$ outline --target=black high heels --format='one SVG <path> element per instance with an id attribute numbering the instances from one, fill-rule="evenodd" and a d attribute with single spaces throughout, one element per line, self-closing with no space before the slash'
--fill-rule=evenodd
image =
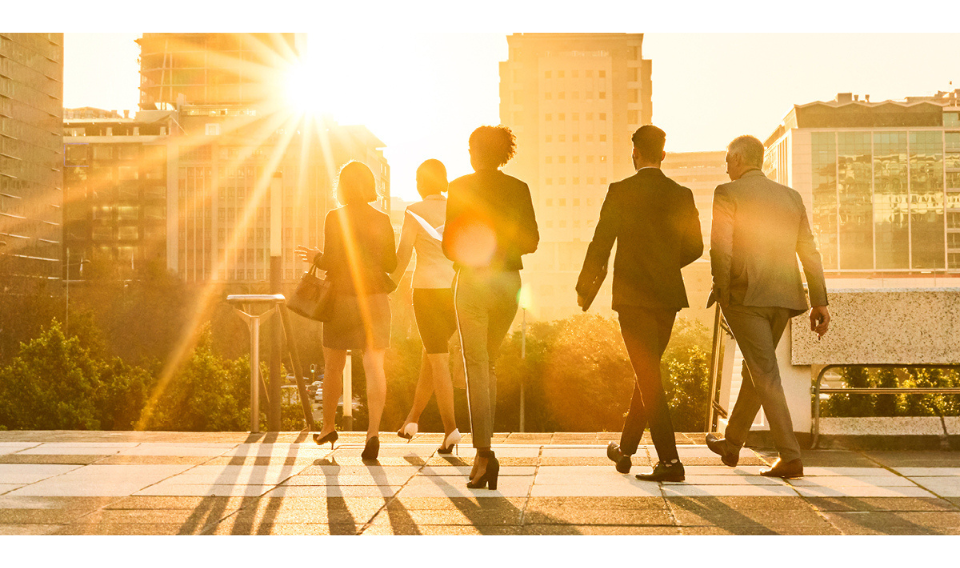
<path id="1" fill-rule="evenodd" d="M 475 482 L 471 480 L 465 485 L 469 488 L 484 488 L 484 486 L 488 486 L 490 490 L 496 490 L 497 488 L 500 465 L 492 450 L 478 450 L 477 458 L 482 457 L 488 458 L 484 472 Z"/>
<path id="2" fill-rule="evenodd" d="M 334 447 L 334 444 L 339 438 L 337 431 L 334 431 L 321 438 L 319 433 L 313 435 L 313 439 L 318 445 L 322 445 L 328 442 L 331 443 L 331 451 Z"/>
<path id="3" fill-rule="evenodd" d="M 378 456 L 380 445 L 378 436 L 373 436 L 366 441 L 365 447 L 360 457 L 364 460 L 376 460 Z"/>

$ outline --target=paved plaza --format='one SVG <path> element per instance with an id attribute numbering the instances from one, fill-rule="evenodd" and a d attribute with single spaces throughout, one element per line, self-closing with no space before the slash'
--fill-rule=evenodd
<path id="1" fill-rule="evenodd" d="M 805 451 L 805 478 L 787 481 L 758 476 L 758 469 L 773 460 L 768 451 L 744 448 L 738 468 L 727 468 L 703 444 L 703 434 L 677 434 L 680 454 L 686 469 L 685 483 L 643 483 L 632 475 L 647 470 L 656 459 L 649 438 L 645 438 L 629 475 L 618 474 L 605 456 L 605 444 L 618 438 L 613 433 L 498 434 L 493 441 L 501 466 L 498 491 L 465 488 L 473 453 L 467 436 L 458 456 L 437 455 L 441 434 L 420 434 L 409 444 L 392 433 L 383 433 L 379 461 L 361 461 L 362 433 L 343 433 L 335 449 L 315 445 L 306 433 L 283 433 L 47 432 L 0 432 L 0 535 L 66 534 L 149 535 L 202 534 L 386 535 L 395 534 L 587 535 L 960 534 L 960 452 Z"/>

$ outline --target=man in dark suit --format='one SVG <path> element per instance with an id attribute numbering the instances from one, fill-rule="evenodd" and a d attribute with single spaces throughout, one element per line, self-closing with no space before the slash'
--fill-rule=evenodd
<path id="1" fill-rule="evenodd" d="M 588 248 L 577 286 L 578 302 L 582 307 L 591 285 L 605 269 L 614 241 L 619 241 L 614 264 L 612 308 L 618 312 L 622 336 L 637 377 L 631 403 L 619 445 L 611 443 L 606 452 L 621 473 L 629 472 L 631 464 L 630 456 L 635 453 L 648 421 L 659 461 L 652 473 L 637 475 L 638 479 L 653 481 L 682 481 L 685 474 L 677 452 L 674 434 L 660 372 L 660 361 L 669 339 L 677 312 L 688 304 L 680 269 L 700 257 L 704 247 L 692 191 L 667 178 L 659 168 L 664 156 L 665 133 L 655 126 L 647 125 L 634 132 L 632 157 L 637 173 L 627 179 L 611 184 L 603 204 L 593 240 Z"/>
<path id="2" fill-rule="evenodd" d="M 780 457 L 772 468 L 761 470 L 761 475 L 787 478 L 803 476 L 800 451 L 782 386 L 775 351 L 789 319 L 807 311 L 808 306 L 797 263 L 798 256 L 806 276 L 812 308 L 810 315 L 811 329 L 821 336 L 826 333 L 830 319 L 821 259 L 812 235 L 802 198 L 798 192 L 766 178 L 762 171 L 764 148 L 759 140 L 751 136 L 740 136 L 729 144 L 726 157 L 727 169 L 731 182 L 717 187 L 714 198 L 710 256 L 714 284 L 708 306 L 717 300 L 743 355 L 742 385 L 723 438 L 708 434 L 707 445 L 730 467 L 736 466 L 740 449 L 760 408 L 764 409 Z"/>

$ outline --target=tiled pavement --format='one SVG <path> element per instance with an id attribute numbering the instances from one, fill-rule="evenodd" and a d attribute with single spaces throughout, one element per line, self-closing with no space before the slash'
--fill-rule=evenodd
<path id="1" fill-rule="evenodd" d="M 769 460 L 769 453 L 744 448 L 738 468 L 726 468 L 703 444 L 702 434 L 678 434 L 679 450 L 688 475 L 684 484 L 638 482 L 632 474 L 646 470 L 656 458 L 648 438 L 635 458 L 631 475 L 618 474 L 605 456 L 605 446 L 617 434 L 499 434 L 493 442 L 502 466 L 498 490 L 469 490 L 464 485 L 474 452 L 465 444 L 459 457 L 435 454 L 442 435 L 422 434 L 409 444 L 385 432 L 378 462 L 361 461 L 363 434 L 343 433 L 335 450 L 316 446 L 305 433 L 251 436 L 244 433 L 72 432 L 0 432 L 0 534 L 497 534 L 620 534 L 624 535 L 717 534 L 960 534 L 960 452 L 805 451 L 805 478 L 787 481 L 760 477 L 757 470 Z"/>

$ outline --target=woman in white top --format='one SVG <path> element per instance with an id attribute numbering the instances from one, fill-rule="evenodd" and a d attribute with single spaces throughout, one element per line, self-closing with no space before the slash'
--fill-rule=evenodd
<path id="1" fill-rule="evenodd" d="M 391 275 L 397 283 L 401 279 L 415 249 L 417 257 L 413 278 L 413 301 L 415 318 L 424 347 L 421 362 L 421 369 L 412 407 L 398 435 L 409 440 L 418 432 L 418 421 L 431 396 L 435 392 L 445 435 L 439 454 L 449 454 L 461 438 L 455 420 L 453 387 L 449 369 L 448 342 L 457 328 L 453 304 L 452 280 L 455 274 L 452 262 L 445 257 L 441 245 L 447 199 L 442 195 L 448 185 L 445 167 L 439 160 L 431 159 L 422 163 L 417 170 L 417 188 L 423 200 L 408 206 L 405 213 L 397 252 L 398 262 L 397 268 Z"/>

